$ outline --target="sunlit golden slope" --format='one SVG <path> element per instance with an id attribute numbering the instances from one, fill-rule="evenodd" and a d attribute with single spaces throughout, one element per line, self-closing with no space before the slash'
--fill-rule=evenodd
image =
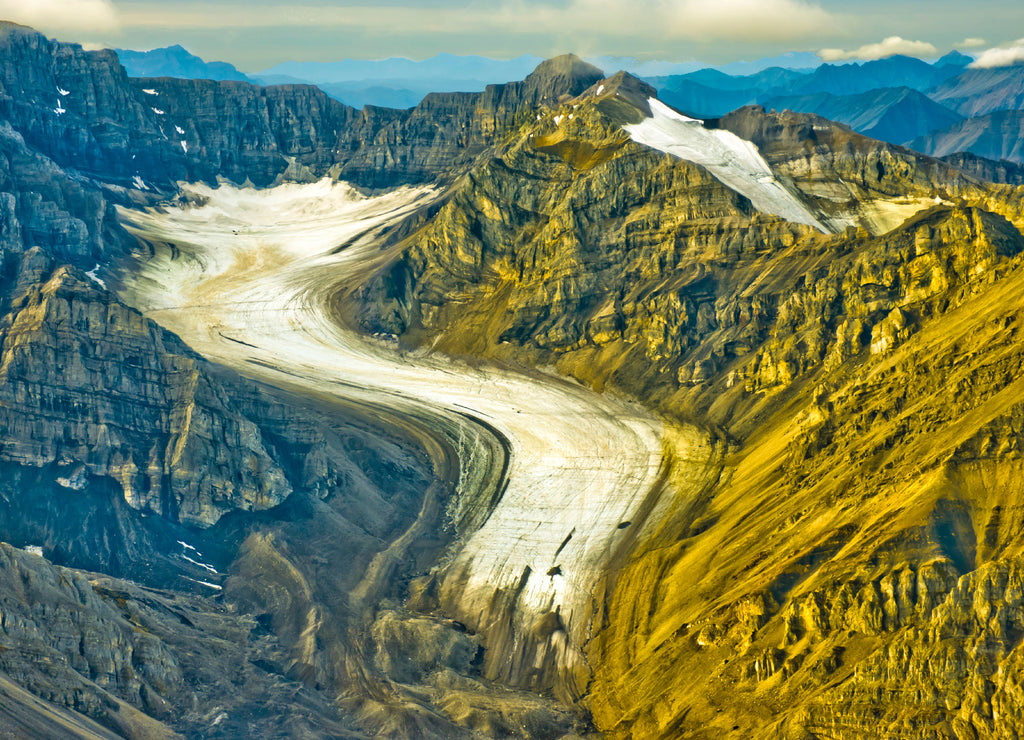
<path id="1" fill-rule="evenodd" d="M 444 350 L 554 366 L 595 386 L 627 392 L 669 415 L 694 420 L 717 432 L 730 449 L 714 485 L 679 505 L 656 536 L 638 544 L 622 568 L 609 574 L 588 655 L 593 676 L 585 703 L 599 728 L 616 737 L 982 737 L 1010 736 L 1020 717 L 1016 644 L 1024 629 L 1020 568 L 1022 473 L 1018 436 L 1024 423 L 1024 385 L 1018 320 L 1024 316 L 1021 190 L 987 185 L 931 159 L 834 129 L 821 119 L 776 119 L 755 110 L 721 123 L 755 139 L 794 189 L 834 225 L 857 224 L 830 236 L 759 213 L 702 168 L 652 152 L 624 138 L 618 126 L 634 116 L 622 101 L 605 105 L 591 92 L 522 130 L 499 155 L 473 170 L 443 206 L 408 237 L 404 257 L 363 293 L 363 321 Z"/>

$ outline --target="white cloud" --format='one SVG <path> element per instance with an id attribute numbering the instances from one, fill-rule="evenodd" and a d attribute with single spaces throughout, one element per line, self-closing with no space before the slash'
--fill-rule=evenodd
<path id="1" fill-rule="evenodd" d="M 985 45 L 985 39 L 976 37 L 969 37 L 955 44 L 954 43 L 954 48 L 962 49 L 963 48 L 977 48 Z"/>
<path id="2" fill-rule="evenodd" d="M 975 61 L 968 66 L 971 68 L 989 68 L 1009 66 L 1024 60 L 1024 39 L 1020 39 L 1007 46 L 991 48 L 981 53 Z"/>
<path id="3" fill-rule="evenodd" d="M 157 5 L 131 0 L 119 2 L 124 27 L 135 28 L 190 29 L 293 26 L 360 28 L 379 33 L 470 33 L 495 32 L 530 35 L 546 30 L 573 36 L 600 35 L 705 41 L 742 40 L 780 41 L 811 38 L 833 31 L 839 20 L 812 0 L 719 0 L 713 3 L 702 0 L 635 0 L 630 4 L 617 0 L 573 0 L 561 5 L 535 0 L 503 0 L 500 4 L 474 3 L 459 6 L 373 5 L 330 5 L 292 4 L 284 14 L 277 5 L 253 5 L 235 0 L 213 3 L 202 0 L 187 0 Z"/>
<path id="4" fill-rule="evenodd" d="M 672 15 L 671 33 L 676 37 L 694 40 L 739 40 L 784 41 L 818 36 L 833 29 L 836 19 L 819 5 L 798 0 L 718 0 L 714 3 L 703 0 L 685 0 Z"/>
<path id="5" fill-rule="evenodd" d="M 119 26 L 118 14 L 111 0 L 0 0 L 0 18 L 29 26 L 42 32 L 54 34 L 65 34 L 107 32 L 117 30 Z"/>
<path id="6" fill-rule="evenodd" d="M 930 57 L 937 56 L 938 52 L 935 46 L 928 42 L 908 40 L 897 36 L 891 36 L 878 43 L 864 45 L 857 49 L 850 51 L 845 51 L 841 49 L 823 49 L 818 52 L 818 57 L 827 62 L 845 60 L 876 60 L 899 54 L 918 57 Z"/>

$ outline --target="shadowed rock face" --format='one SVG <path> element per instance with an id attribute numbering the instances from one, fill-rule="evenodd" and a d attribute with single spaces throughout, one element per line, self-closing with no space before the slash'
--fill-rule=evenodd
<path id="1" fill-rule="evenodd" d="M 186 524 L 209 526 L 230 510 L 265 510 L 282 502 L 293 490 L 282 468 L 269 454 L 259 427 L 230 408 L 231 399 L 218 390 L 205 364 L 172 335 L 113 301 L 82 275 L 63 268 L 54 272 L 47 282 L 16 297 L 0 331 L 0 386 L 2 393 L 3 460 L 36 467 L 58 465 L 57 483 L 71 489 L 86 487 L 91 476 L 111 478 L 119 483 L 128 506 Z"/>

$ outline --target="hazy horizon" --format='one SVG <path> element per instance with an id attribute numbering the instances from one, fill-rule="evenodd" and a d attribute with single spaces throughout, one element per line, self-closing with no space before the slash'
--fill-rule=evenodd
<path id="1" fill-rule="evenodd" d="M 63 41 L 79 42 L 88 48 L 104 47 L 145 50 L 179 44 L 206 60 L 228 62 L 245 72 L 258 72 L 288 61 L 378 60 L 395 57 L 422 60 L 444 52 L 509 60 L 527 54 L 546 58 L 570 51 L 586 57 L 608 56 L 714 65 L 776 56 L 788 52 L 813 52 L 825 61 L 877 58 L 898 53 L 934 59 L 954 49 L 1005 61 L 1024 60 L 1024 5 L 1017 0 L 982 0 L 968 4 L 946 0 L 927 3 L 927 12 L 917 0 L 721 0 L 717 2 L 642 0 L 630 4 L 601 0 L 482 0 L 468 3 L 455 0 L 386 0 L 371 5 L 327 0 L 304 0 L 296 5 L 273 0 L 182 1 L 172 4 L 155 0 L 0 0 L 0 18 L 25 24 Z"/>

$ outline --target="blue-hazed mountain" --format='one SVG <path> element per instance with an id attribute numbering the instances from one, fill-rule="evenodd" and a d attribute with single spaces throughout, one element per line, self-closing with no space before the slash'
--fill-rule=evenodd
<path id="1" fill-rule="evenodd" d="M 285 62 L 260 72 L 255 76 L 263 80 L 273 80 L 281 76 L 314 84 L 360 81 L 401 80 L 419 80 L 433 84 L 431 92 L 448 91 L 447 80 L 476 81 L 482 90 L 483 85 L 522 79 L 544 59 L 531 55 L 525 55 L 509 60 L 499 60 L 472 55 L 439 54 L 421 61 L 404 58 L 392 58 L 380 60 L 362 60 L 346 59 L 335 62 Z"/>
<path id="2" fill-rule="evenodd" d="M 803 79 L 790 87 L 789 94 L 807 94 L 826 92 L 837 95 L 849 95 L 887 87 L 906 87 L 917 90 L 926 90 L 955 75 L 964 67 L 958 64 L 945 63 L 941 66 L 933 65 L 916 58 L 899 55 L 895 55 L 883 59 L 865 62 L 861 64 L 823 65 Z"/>
<path id="3" fill-rule="evenodd" d="M 379 60 L 359 60 L 347 59 L 335 62 L 286 62 L 260 72 L 253 78 L 265 85 L 290 84 L 314 84 L 335 99 L 355 108 L 361 108 L 367 105 L 400 109 L 412 108 L 430 93 L 449 92 L 481 92 L 490 84 L 498 84 L 525 78 L 543 59 L 527 54 L 511 60 L 497 60 L 479 56 L 464 56 L 449 54 L 439 54 L 421 61 L 399 58 Z"/>
<path id="4" fill-rule="evenodd" d="M 901 87 L 923 92 L 959 74 L 971 59 L 962 55 L 947 55 L 933 64 L 905 56 L 894 56 L 861 64 L 823 64 L 812 71 L 773 67 L 743 76 L 731 75 L 717 69 L 703 69 L 683 75 L 658 77 L 649 79 L 666 101 L 699 117 L 716 117 L 751 103 L 770 104 L 775 98 L 824 94 L 835 96 L 859 95 L 874 90 Z M 805 104 L 801 109 L 828 115 L 815 107 L 823 104 L 822 98 Z M 914 114 L 927 126 L 928 112 Z M 926 133 L 932 129 L 916 129 L 909 138 Z M 874 108 L 886 103 L 882 101 L 868 106 Z M 857 128 L 863 133 L 871 135 L 871 131 Z M 856 101 L 864 104 L 867 98 Z"/>
<path id="5" fill-rule="evenodd" d="M 909 143 L 910 147 L 928 154 L 941 157 L 959 152 L 968 152 L 988 159 L 1024 163 L 1024 110 L 1003 110 L 967 119 L 925 136 L 917 138 Z"/>
<path id="6" fill-rule="evenodd" d="M 666 102 L 699 118 L 717 117 L 746 105 L 756 103 L 769 91 L 783 90 L 805 78 L 808 73 L 779 67 L 771 67 L 749 75 L 737 76 L 727 74 L 717 69 L 707 68 L 683 75 L 648 78 L 649 82 L 658 90 L 659 97 Z"/>
<path id="7" fill-rule="evenodd" d="M 867 136 L 892 143 L 902 144 L 926 132 L 942 129 L 962 121 L 962 116 L 936 103 L 920 92 L 906 87 L 874 90 L 858 94 L 841 96 L 827 93 L 799 96 L 781 96 L 763 100 L 764 107 L 812 113 L 848 125 L 854 130 Z"/>
<path id="8" fill-rule="evenodd" d="M 116 49 L 115 53 L 129 75 L 133 77 L 168 77 L 196 79 L 249 81 L 248 77 L 228 62 L 207 62 L 178 45 L 144 51 Z"/>
<path id="9" fill-rule="evenodd" d="M 1001 110 L 1014 110 L 1024 108 L 1024 63 L 1011 66 L 995 68 L 968 69 L 936 86 L 929 94 L 932 99 L 968 117 L 977 116 Z"/>
<path id="10" fill-rule="evenodd" d="M 691 80 L 680 80 L 658 89 L 658 98 L 693 117 L 704 119 L 718 117 L 741 107 L 756 103 L 761 96 L 761 92 L 754 88 L 726 89 L 716 89 Z"/>

